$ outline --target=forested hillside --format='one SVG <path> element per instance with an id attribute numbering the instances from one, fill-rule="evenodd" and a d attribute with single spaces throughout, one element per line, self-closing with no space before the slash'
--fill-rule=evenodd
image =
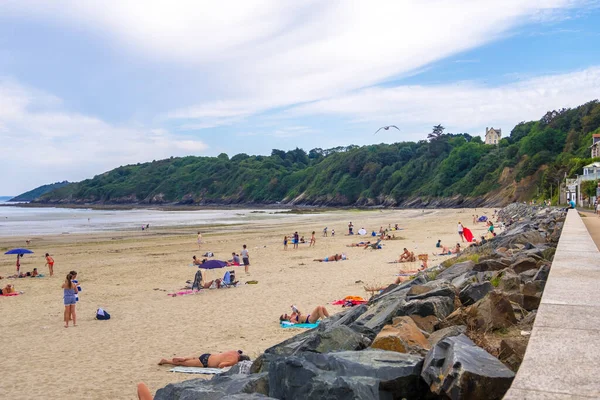
<path id="1" fill-rule="evenodd" d="M 290 151 L 273 150 L 270 156 L 253 156 L 238 154 L 230 158 L 225 153 L 215 157 L 183 157 L 120 167 L 90 179 L 55 190 L 43 196 L 40 201 L 70 203 L 232 204 L 251 203 L 258 204 L 281 203 L 340 206 L 357 205 L 414 206 L 439 205 L 452 206 L 490 204 L 502 204 L 517 200 L 557 197 L 557 187 L 566 177 L 580 173 L 582 166 L 592 161 L 589 157 L 592 133 L 600 133 L 600 103 L 593 101 L 576 108 L 549 112 L 538 121 L 520 123 L 497 146 L 485 145 L 480 138 L 464 134 L 444 133 L 443 126 L 437 125 L 424 141 L 364 146 L 350 146 L 324 150 L 316 147 L 308 152 L 298 148 Z"/>
<path id="2" fill-rule="evenodd" d="M 14 202 L 18 202 L 33 201 L 41 196 L 54 190 L 68 185 L 69 183 L 67 180 L 62 182 L 58 182 L 41 186 L 19 195 L 9 200 L 9 201 Z"/>

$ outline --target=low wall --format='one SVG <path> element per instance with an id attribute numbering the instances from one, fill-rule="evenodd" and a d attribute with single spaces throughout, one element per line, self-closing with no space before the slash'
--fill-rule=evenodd
<path id="1" fill-rule="evenodd" d="M 600 399 L 600 295 L 600 253 L 576 210 L 569 210 L 560 238 L 524 359 L 509 391 L 504 399 Z"/>

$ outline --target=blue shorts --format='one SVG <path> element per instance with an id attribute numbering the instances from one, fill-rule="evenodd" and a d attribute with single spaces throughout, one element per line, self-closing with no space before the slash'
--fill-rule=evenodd
<path id="1" fill-rule="evenodd" d="M 76 300 L 75 296 L 67 296 L 69 297 L 64 297 L 64 304 L 65 306 L 70 305 L 74 305 L 76 304 Z"/>

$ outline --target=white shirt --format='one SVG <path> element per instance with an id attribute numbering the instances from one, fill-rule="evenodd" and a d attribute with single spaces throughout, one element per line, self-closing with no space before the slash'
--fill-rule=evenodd
<path id="1" fill-rule="evenodd" d="M 463 225 L 459 223 L 457 227 L 458 227 L 458 231 L 460 232 L 463 231 Z"/>
<path id="2" fill-rule="evenodd" d="M 249 258 L 248 250 L 247 249 L 243 249 L 241 252 L 242 259 L 243 258 Z"/>

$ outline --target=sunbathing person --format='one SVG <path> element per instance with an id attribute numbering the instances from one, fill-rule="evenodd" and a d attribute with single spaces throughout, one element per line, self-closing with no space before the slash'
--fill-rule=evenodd
<path id="1" fill-rule="evenodd" d="M 327 310 L 324 306 L 317 306 L 311 313 L 305 316 L 301 311 L 296 309 L 290 316 L 287 313 L 280 316 L 280 322 L 287 321 L 296 324 L 312 324 L 316 323 L 319 319 L 323 319 L 329 317 L 329 314 Z"/>
<path id="2" fill-rule="evenodd" d="M 232 366 L 242 361 L 251 359 L 247 356 L 240 350 L 227 351 L 227 352 L 211 354 L 207 353 L 203 354 L 198 357 L 175 357 L 170 360 L 165 359 L 161 359 L 158 365 L 170 365 L 190 367 L 217 368 L 223 368 Z"/>
<path id="3" fill-rule="evenodd" d="M 15 293 L 16 291 L 13 284 L 8 284 L 3 288 L 2 293 L 5 295 Z"/>
<path id="4" fill-rule="evenodd" d="M 196 265 L 200 265 L 204 262 L 200 260 L 194 255 L 193 258 L 193 264 Z"/>
<path id="5" fill-rule="evenodd" d="M 320 259 L 315 259 L 312 261 L 324 262 L 339 261 L 348 259 L 346 255 L 342 253 L 343 254 L 336 254 L 332 256 L 327 257 Z"/>
<path id="6" fill-rule="evenodd" d="M 368 247 L 371 243 L 370 241 L 365 241 L 367 242 L 362 241 L 357 243 L 352 243 L 346 246 L 349 247 L 364 247 L 364 248 Z"/>
<path id="7" fill-rule="evenodd" d="M 412 262 L 416 260 L 416 259 L 413 252 L 408 251 L 408 249 L 406 248 L 404 248 L 404 252 L 401 254 L 399 259 L 398 262 Z"/>

